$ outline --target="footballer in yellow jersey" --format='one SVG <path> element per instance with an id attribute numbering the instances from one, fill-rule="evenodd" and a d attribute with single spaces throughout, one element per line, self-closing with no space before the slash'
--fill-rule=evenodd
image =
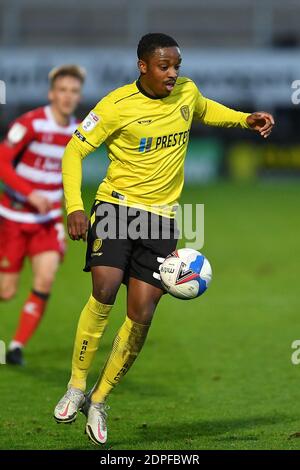
<path id="1" fill-rule="evenodd" d="M 184 161 L 189 139 L 192 120 L 213 126 L 249 128 L 258 131 L 264 138 L 269 135 L 274 124 L 274 118 L 264 111 L 250 114 L 230 109 L 203 96 L 191 79 L 184 77 L 178 77 L 181 60 L 180 50 L 176 41 L 168 35 L 153 33 L 142 36 L 137 49 L 140 76 L 136 81 L 113 91 L 102 99 L 87 116 L 75 132 L 65 151 L 63 159 L 63 179 L 68 221 L 68 232 L 72 240 L 87 239 L 87 249 L 85 271 L 92 271 L 92 293 L 80 316 L 74 346 L 71 376 L 67 391 L 55 408 L 54 415 L 57 422 L 71 422 L 75 420 L 78 410 L 82 409 L 87 418 L 86 431 L 91 440 L 97 444 L 105 443 L 107 439 L 106 412 L 106 400 L 110 392 L 130 368 L 143 346 L 157 305 L 164 291 L 160 282 L 159 266 L 167 255 L 175 249 L 178 235 L 174 217 L 184 182 Z M 127 284 L 127 309 L 125 321 L 117 333 L 112 350 L 98 381 L 89 393 L 85 394 L 87 376 L 120 286 L 123 281 Z M 88 224 L 81 196 L 82 160 L 102 144 L 106 145 L 110 163 L 106 176 L 99 186 Z M 131 228 L 142 223 L 146 231 L 132 234 Z M 164 236 L 164 229 L 168 222 L 168 237 Z M 117 228 L 110 231 L 106 227 Z"/>

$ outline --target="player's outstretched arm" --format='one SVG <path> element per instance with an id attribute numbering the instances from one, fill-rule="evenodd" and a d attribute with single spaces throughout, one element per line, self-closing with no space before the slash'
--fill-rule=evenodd
<path id="1" fill-rule="evenodd" d="M 194 115 L 195 119 L 200 121 L 207 125 L 223 127 L 235 127 L 239 126 L 243 128 L 248 128 L 253 130 L 259 132 L 261 136 L 265 138 L 269 136 L 275 123 L 272 115 L 263 111 L 259 112 L 255 112 L 251 114 L 238 111 L 227 107 L 219 103 L 202 96 L 198 90 L 198 98 Z"/>
<path id="2" fill-rule="evenodd" d="M 262 137 L 267 138 L 270 134 L 275 124 L 274 117 L 270 114 L 266 112 L 262 111 L 260 112 L 255 112 L 249 115 L 246 119 L 248 126 L 253 130 L 259 132 Z"/>

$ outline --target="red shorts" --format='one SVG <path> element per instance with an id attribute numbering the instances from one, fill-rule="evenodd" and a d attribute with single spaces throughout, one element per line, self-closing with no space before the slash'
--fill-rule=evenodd
<path id="1" fill-rule="evenodd" d="M 0 272 L 4 272 L 8 273 L 19 272 L 22 268 L 24 260 L 26 256 L 30 257 L 48 251 L 55 251 L 59 253 L 62 259 L 65 252 L 65 236 L 64 227 L 62 222 L 52 221 L 41 224 L 33 224 L 16 222 L 0 217 Z"/>

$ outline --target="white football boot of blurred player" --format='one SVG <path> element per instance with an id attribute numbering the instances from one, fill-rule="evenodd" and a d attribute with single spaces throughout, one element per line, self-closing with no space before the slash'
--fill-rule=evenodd
<path id="1" fill-rule="evenodd" d="M 65 394 L 58 403 L 55 408 L 54 412 L 54 416 L 55 420 L 59 423 L 71 423 L 76 420 L 77 413 L 81 409 L 85 402 L 85 397 L 84 393 L 80 390 L 72 387 L 70 387 Z"/>

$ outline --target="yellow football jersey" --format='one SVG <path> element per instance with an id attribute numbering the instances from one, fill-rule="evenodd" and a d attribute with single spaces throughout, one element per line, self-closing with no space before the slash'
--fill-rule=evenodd
<path id="1" fill-rule="evenodd" d="M 197 120 L 209 125 L 230 127 L 235 126 L 248 127 L 246 120 L 248 114 L 236 111 L 203 97 L 192 80 L 181 76 L 177 81 L 172 93 L 164 98 L 153 98 L 144 92 L 138 81 L 114 90 L 102 99 L 89 114 L 78 128 L 67 147 L 63 160 L 63 176 L 66 202 L 68 214 L 83 207 L 80 194 L 81 178 L 81 167 L 75 159 L 84 157 L 105 142 L 110 163 L 106 176 L 98 188 L 96 199 L 129 206 L 138 207 L 170 217 L 174 216 L 184 181 L 184 163 L 192 121 Z"/>

